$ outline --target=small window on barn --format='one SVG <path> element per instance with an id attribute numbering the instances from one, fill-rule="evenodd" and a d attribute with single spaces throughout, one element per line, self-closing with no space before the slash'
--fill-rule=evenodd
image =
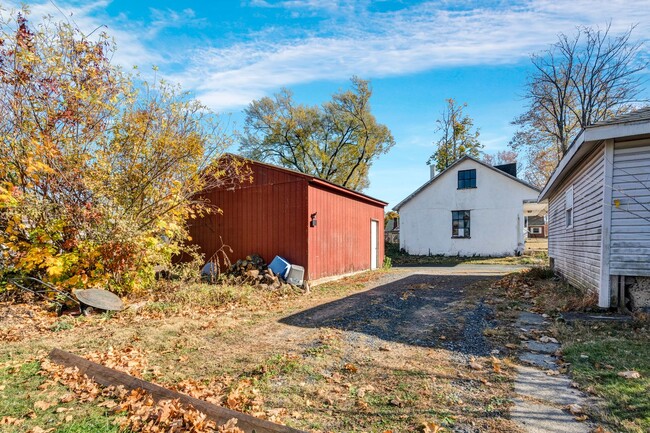
<path id="1" fill-rule="evenodd" d="M 573 215 L 574 202 L 573 185 L 565 192 L 565 217 L 566 227 L 569 228 L 573 227 L 574 213 Z"/>
<path id="2" fill-rule="evenodd" d="M 476 169 L 472 169 L 468 170 L 462 170 L 458 171 L 458 189 L 476 188 Z"/>
<path id="3" fill-rule="evenodd" d="M 470 210 L 461 210 L 459 211 L 452 211 L 452 237 L 457 238 L 470 238 Z"/>

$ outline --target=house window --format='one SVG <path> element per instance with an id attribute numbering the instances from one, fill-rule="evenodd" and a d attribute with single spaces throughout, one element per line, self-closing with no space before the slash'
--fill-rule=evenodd
<path id="1" fill-rule="evenodd" d="M 541 234 L 541 227 L 531 227 L 530 230 L 531 233 L 534 234 Z"/>
<path id="2" fill-rule="evenodd" d="M 570 229 L 573 225 L 573 209 L 574 205 L 573 203 L 574 199 L 573 190 L 573 185 L 565 192 L 565 219 L 566 227 Z"/>
<path id="3" fill-rule="evenodd" d="M 457 238 L 470 238 L 470 210 L 462 210 L 460 211 L 452 211 L 452 237 Z"/>
<path id="4" fill-rule="evenodd" d="M 462 170 L 458 171 L 458 189 L 476 188 L 476 169 L 472 169 L 468 170 Z"/>

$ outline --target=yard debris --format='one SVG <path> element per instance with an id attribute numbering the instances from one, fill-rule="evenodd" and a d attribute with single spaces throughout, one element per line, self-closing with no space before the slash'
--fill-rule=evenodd
<path id="1" fill-rule="evenodd" d="M 238 260 L 230 266 L 224 276 L 236 284 L 248 284 L 254 286 L 259 289 L 268 290 L 286 289 L 289 288 L 300 290 L 298 286 L 287 284 L 281 276 L 275 274 L 262 257 L 256 254 L 252 254 L 243 259 Z"/>
<path id="2" fill-rule="evenodd" d="M 483 370 L 483 365 L 474 358 L 471 358 L 469 362 L 469 365 L 471 369 L 476 370 Z"/>
<path id="3" fill-rule="evenodd" d="M 237 425 L 237 419 L 231 419 L 223 425 L 218 425 L 210 415 L 209 411 L 203 412 L 195 407 L 183 397 L 175 399 L 157 397 L 142 388 L 128 389 L 121 385 L 104 387 L 80 372 L 77 367 L 64 366 L 46 358 L 41 361 L 41 374 L 49 378 L 39 388 L 46 389 L 58 383 L 68 387 L 74 394 L 67 394 L 59 400 L 68 402 L 76 398 L 81 401 L 94 402 L 98 405 L 119 413 L 124 411 L 124 416 L 117 418 L 115 422 L 123 430 L 146 433 L 159 433 L 177 431 L 186 431 L 196 433 L 244 433 Z M 246 410 L 254 416 L 260 418 L 273 418 L 273 422 L 279 422 L 270 412 L 262 411 L 258 392 L 253 386 L 252 379 L 244 379 L 234 383 L 226 378 L 224 382 L 204 384 L 189 380 L 179 383 L 176 389 L 212 404 L 221 405 L 234 410 Z M 138 374 L 149 370 L 142 356 L 142 352 L 128 345 L 123 351 L 117 351 L 111 348 L 106 353 L 96 352 L 86 356 L 98 363 L 114 366 L 114 370 Z M 44 410 L 52 405 L 37 401 L 35 407 Z M 82 365 L 84 372 L 89 367 Z"/>
<path id="4" fill-rule="evenodd" d="M 539 340 L 540 342 L 545 343 L 553 343 L 557 344 L 559 343 L 557 339 L 544 335 Z"/>
<path id="5" fill-rule="evenodd" d="M 639 379 L 641 378 L 641 374 L 639 372 L 635 371 L 623 371 L 616 374 L 619 375 L 617 376 L 627 379 Z"/>

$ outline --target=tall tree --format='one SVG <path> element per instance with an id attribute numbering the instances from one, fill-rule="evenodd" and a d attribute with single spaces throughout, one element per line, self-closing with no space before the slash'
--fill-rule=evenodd
<path id="1" fill-rule="evenodd" d="M 208 210 L 207 204 L 196 200 L 196 193 L 221 181 L 223 172 L 211 163 L 228 144 L 217 128 L 216 118 L 204 107 L 177 88 L 160 82 L 149 85 L 125 74 L 110 63 L 115 47 L 106 34 L 88 36 L 72 25 L 48 20 L 36 26 L 30 25 L 23 12 L 0 23 L 0 283 L 4 276 L 31 276 L 69 289 L 93 285 L 125 290 L 141 287 L 152 280 L 154 266 L 170 264 L 172 255 L 180 252 L 187 237 L 186 219 Z"/>
<path id="2" fill-rule="evenodd" d="M 480 154 L 480 149 L 484 146 L 478 141 L 479 133 L 479 129 L 474 129 L 473 120 L 463 112 L 468 104 L 457 105 L 455 99 L 451 98 L 446 100 L 446 106 L 442 113 L 440 118 L 435 122 L 438 124 L 436 131 L 442 133 L 440 139 L 435 143 L 436 149 L 427 162 L 427 164 L 435 164 L 437 170 L 441 172 L 463 156 L 468 155 L 478 158 Z"/>
<path id="3" fill-rule="evenodd" d="M 252 102 L 245 111 L 246 117 L 243 133 L 240 137 L 240 151 L 246 156 L 257 160 L 270 162 L 316 176 L 355 190 L 362 190 L 369 185 L 368 172 L 373 162 L 381 155 L 387 153 L 394 144 L 394 140 L 387 126 L 378 123 L 371 111 L 370 102 L 372 92 L 368 81 L 352 77 L 352 89 L 334 94 L 331 100 L 320 106 L 311 106 L 294 103 L 291 91 L 285 89 L 272 97 L 266 97 Z"/>
<path id="4" fill-rule="evenodd" d="M 499 165 L 513 163 L 517 162 L 518 154 L 511 150 L 503 150 L 498 152 L 495 154 L 483 154 L 483 161 L 491 165 Z"/>
<path id="5" fill-rule="evenodd" d="M 649 62 L 640 56 L 641 42 L 631 42 L 632 27 L 617 37 L 610 34 L 611 24 L 603 29 L 580 26 L 573 37 L 560 34 L 556 43 L 547 50 L 531 57 L 533 72 L 529 78 L 525 97 L 528 101 L 527 111 L 513 121 L 519 128 L 509 145 L 515 150 L 522 150 L 527 157 L 527 178 L 539 185 L 544 184 L 581 129 L 594 123 L 630 110 L 641 90 L 642 78 L 638 73 L 646 68 Z"/>

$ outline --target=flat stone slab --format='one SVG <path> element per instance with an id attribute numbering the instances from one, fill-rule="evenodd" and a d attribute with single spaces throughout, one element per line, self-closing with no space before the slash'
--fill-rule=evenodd
<path id="1" fill-rule="evenodd" d="M 539 352 L 549 354 L 553 354 L 560 348 L 560 344 L 556 343 L 544 343 L 536 341 L 526 341 L 524 344 L 528 350 L 535 352 Z"/>
<path id="2" fill-rule="evenodd" d="M 562 317 L 567 323 L 571 323 L 576 321 L 595 322 L 628 322 L 632 321 L 632 316 L 628 315 L 615 314 L 607 313 L 592 313 L 572 312 L 567 313 L 563 313 Z"/>
<path id="3" fill-rule="evenodd" d="M 540 354 L 528 352 L 520 354 L 519 358 L 521 362 L 540 368 L 546 370 L 558 370 L 558 367 L 555 361 L 555 357 L 551 356 L 547 354 Z"/>
<path id="4" fill-rule="evenodd" d="M 583 405 L 583 396 L 579 391 L 571 387 L 571 382 L 565 375 L 548 375 L 544 372 L 536 368 L 524 366 L 517 366 L 517 370 L 518 374 L 515 380 L 514 389 L 517 394 L 534 399 L 552 403 L 561 406 L 566 406 L 570 404 L 576 404 Z"/>
<path id="5" fill-rule="evenodd" d="M 516 326 L 524 326 L 529 325 L 527 326 L 533 325 L 540 326 L 546 323 L 546 319 L 542 315 L 525 311 L 519 313 L 519 316 L 516 323 Z"/>
<path id="6" fill-rule="evenodd" d="M 515 405 L 511 412 L 511 419 L 524 430 L 529 433 L 590 433 L 591 427 L 589 424 L 576 421 L 573 415 L 549 405 L 531 402 L 520 398 L 514 398 Z"/>

